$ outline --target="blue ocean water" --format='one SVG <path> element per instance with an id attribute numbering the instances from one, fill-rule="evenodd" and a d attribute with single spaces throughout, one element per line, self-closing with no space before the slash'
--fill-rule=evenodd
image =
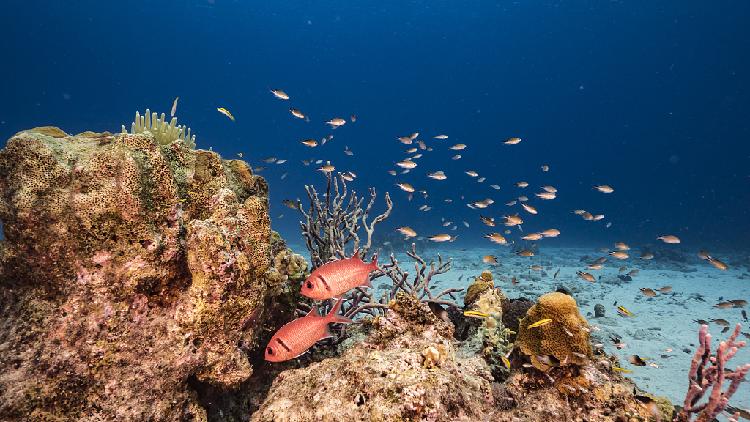
<path id="1" fill-rule="evenodd" d="M 281 203 L 285 199 L 305 199 L 304 184 L 325 185 L 317 159 L 358 175 L 351 185 L 363 194 L 372 185 L 380 195 L 375 211 L 382 209 L 382 194 L 389 190 L 395 204 L 391 217 L 376 229 L 383 242 L 399 226 L 411 226 L 423 237 L 445 232 L 454 235 L 455 270 L 464 280 L 442 277 L 459 288 L 480 269 L 480 256 L 499 251 L 482 235 L 503 229 L 500 217 L 518 212 L 526 220 L 522 232 L 513 227 L 507 237 L 519 243 L 523 234 L 557 227 L 562 235 L 538 242 L 546 272 L 564 268 L 555 282 L 575 283 L 578 257 L 596 256 L 596 248 L 623 241 L 635 248 L 671 248 L 685 252 L 685 267 L 629 262 L 644 273 L 633 285 L 595 286 L 577 295 L 583 314 L 593 312 L 593 303 L 619 301 L 641 318 L 599 322 L 604 333 L 618 333 L 632 348 L 620 351 L 607 342 L 607 351 L 624 357 L 636 350 L 648 357 L 694 344 L 697 326 L 686 322 L 692 318 L 728 318 L 732 324 L 741 320 L 736 309 L 719 315 L 712 305 L 723 299 L 748 299 L 748 255 L 750 248 L 750 119 L 750 2 L 501 1 L 465 2 L 437 1 L 297 1 L 267 2 L 215 0 L 149 1 L 4 1 L 0 21 L 0 140 L 33 126 L 55 125 L 72 134 L 87 130 L 119 132 L 121 124 L 129 126 L 137 109 L 169 113 L 174 97 L 180 97 L 176 116 L 197 134 L 197 145 L 233 159 L 240 152 L 269 181 L 273 227 L 303 254 L 298 214 Z M 637 383 L 678 401 L 684 391 L 688 354 L 658 362 L 661 371 L 634 367 Z M 654 288 L 671 284 L 679 295 L 671 302 L 642 298 L 637 288 Z M 733 268 L 720 273 L 694 256 L 702 248 L 727 258 Z M 528 265 L 505 253 L 501 273 L 510 276 L 528 273 Z M 534 295 L 549 291 L 553 283 L 533 284 L 537 275 L 528 275 L 530 282 L 509 295 Z M 396 138 L 416 132 L 432 151 L 404 152 L 417 144 L 404 145 Z M 535 217 L 508 203 L 523 195 L 540 211 Z M 420 152 L 416 168 L 403 175 L 395 163 Z M 556 199 L 544 202 L 535 196 L 545 184 L 558 189 Z M 600 222 L 585 221 L 571 212 L 579 208 L 605 216 Z M 667 234 L 679 236 L 681 245 L 662 245 L 655 237 Z M 394 184 L 411 183 L 418 191 L 411 200 Z M 466 204 L 489 198 L 495 202 L 484 210 L 470 209 Z M 302 145 L 300 140 L 334 138 L 312 149 Z M 337 116 L 349 121 L 334 131 L 324 123 Z M 274 98 L 269 89 L 282 89 L 291 96 L 289 102 Z M 482 225 L 479 215 L 496 217 L 496 229 Z M 606 195 L 591 188 L 602 183 L 613 186 L 614 192 Z M 429 180 L 426 173 L 443 170 L 448 180 Z M 746 384 L 735 402 L 749 406 Z M 299 108 L 311 121 L 294 118 L 288 108 Z M 216 110 L 225 106 L 237 119 L 233 122 Z M 503 145 L 510 136 L 523 138 L 519 145 Z M 448 149 L 457 142 L 467 145 L 462 151 Z M 263 162 L 268 157 L 286 160 L 283 164 Z M 515 186 L 519 180 L 530 183 L 524 190 Z M 616 281 L 617 265 L 607 275 Z M 741 363 L 750 355 L 743 349 Z"/>
<path id="2" fill-rule="evenodd" d="M 543 204 L 542 218 L 528 224 L 528 231 L 554 227 L 563 231 L 555 246 L 609 243 L 619 239 L 641 245 L 667 233 L 680 236 L 690 249 L 733 250 L 748 247 L 750 194 L 748 166 L 750 41 L 749 3 L 580 1 L 576 2 L 478 2 L 471 4 L 444 1 L 314 2 L 195 1 L 155 2 L 7 1 L 0 16 L 0 88 L 0 138 L 6 139 L 18 130 L 51 123 L 69 132 L 119 130 L 121 124 L 129 125 L 135 110 L 169 111 L 174 97 L 180 96 L 178 119 L 195 130 L 200 148 L 211 148 L 230 158 L 240 151 L 256 167 L 269 155 L 289 161 L 263 170 L 271 186 L 274 227 L 292 241 L 298 237 L 297 215 L 281 205 L 281 199 L 303 197 L 302 184 L 323 182 L 315 166 L 300 166 L 300 159 L 329 159 L 338 169 L 355 171 L 360 192 L 370 186 L 391 191 L 396 207 L 384 230 L 408 224 L 424 235 L 440 232 L 439 217 L 459 223 L 459 245 L 485 244 L 477 214 L 464 203 L 491 197 L 497 202 L 484 213 L 497 216 L 521 210 L 502 205 L 521 194 L 531 196 L 542 184 L 558 187 L 558 199 Z M 394 177 L 385 173 L 408 149 L 395 138 L 416 132 L 434 148 L 409 175 Z M 402 180 L 430 193 L 426 202 L 419 194 L 411 203 L 393 184 Z M 570 213 L 575 208 L 606 215 L 601 224 L 585 222 Z M 323 122 L 353 114 L 359 119 L 332 132 Z M 333 141 L 311 150 L 298 141 L 322 136 L 335 134 Z M 459 142 L 468 145 L 456 162 L 447 147 Z M 426 179 L 425 173 L 443 169 L 449 178 L 443 182 Z M 605 182 L 616 189 L 612 195 L 597 194 L 591 187 Z M 297 107 L 311 118 L 309 123 L 293 118 L 287 108 Z M 481 184 L 462 173 L 469 168 L 488 178 Z M 292 100 L 276 100 L 268 89 L 284 89 Z M 236 117 L 234 124 L 215 110 L 226 106 Z M 514 135 L 524 139 L 518 146 L 504 146 L 501 142 Z M 531 183 L 524 192 L 512 186 L 519 179 Z M 434 207 L 428 214 L 416 210 L 425 202 Z M 439 132 L 451 136 L 447 141 L 432 140 Z M 542 163 L 551 166 L 548 174 L 540 171 Z M 347 145 L 355 156 L 342 153 Z"/>

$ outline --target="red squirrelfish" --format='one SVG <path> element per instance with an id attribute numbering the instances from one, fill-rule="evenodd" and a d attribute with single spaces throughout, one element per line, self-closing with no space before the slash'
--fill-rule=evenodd
<path id="1" fill-rule="evenodd" d="M 280 362 L 296 358 L 304 353 L 318 341 L 332 336 L 329 327 L 329 323 L 352 323 L 351 319 L 338 315 L 343 299 L 339 298 L 331 311 L 325 316 L 320 316 L 314 306 L 306 316 L 294 320 L 281 327 L 272 337 L 265 350 L 265 360 L 272 362 Z"/>
<path id="2" fill-rule="evenodd" d="M 312 299 L 319 300 L 324 300 L 339 296 L 352 289 L 359 286 L 364 286 L 371 287 L 369 275 L 372 271 L 378 270 L 377 259 L 377 255 L 375 255 L 369 264 L 363 262 L 359 256 L 359 252 L 355 251 L 354 255 L 350 258 L 341 259 L 327 263 L 315 269 L 303 284 L 301 290 L 301 294 Z"/>

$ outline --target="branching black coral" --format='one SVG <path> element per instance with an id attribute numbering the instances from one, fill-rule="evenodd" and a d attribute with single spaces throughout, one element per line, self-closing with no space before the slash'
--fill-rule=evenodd
<path id="1" fill-rule="evenodd" d="M 384 197 L 387 209 L 368 223 L 371 211 L 377 197 L 374 187 L 369 189 L 369 200 L 363 208 L 365 197 L 359 197 L 355 191 L 349 192 L 345 179 L 340 175 L 336 176 L 326 173 L 327 181 L 326 190 L 322 198 L 314 187 L 310 185 L 304 186 L 310 202 L 307 212 L 303 207 L 299 208 L 304 217 L 304 221 L 300 222 L 302 233 L 309 251 L 313 269 L 318 267 L 333 259 L 339 259 L 350 256 L 347 252 L 347 247 L 351 244 L 350 251 L 359 250 L 360 256 L 364 258 L 372 246 L 372 236 L 376 225 L 389 217 L 393 204 L 387 191 Z M 359 236 L 366 236 L 366 241 L 362 242 Z"/>
<path id="2" fill-rule="evenodd" d="M 373 274 L 373 279 L 385 275 L 391 280 L 390 287 L 384 290 L 374 291 L 359 287 L 346 294 L 343 299 L 342 310 L 343 315 L 351 318 L 364 315 L 373 316 L 381 315 L 389 308 L 389 304 L 400 291 L 427 303 L 433 303 L 458 308 L 455 293 L 462 292 L 463 288 L 448 288 L 434 294 L 430 288 L 433 277 L 437 275 L 446 273 L 451 269 L 452 261 L 444 261 L 439 254 L 437 263 L 433 261 L 428 262 L 416 253 L 416 245 L 412 244 L 411 249 L 405 253 L 414 261 L 414 273 L 402 270 L 399 262 L 392 253 L 389 258 L 389 262 L 383 265 L 380 271 Z M 304 314 L 309 311 L 309 308 L 304 308 L 299 311 Z"/>

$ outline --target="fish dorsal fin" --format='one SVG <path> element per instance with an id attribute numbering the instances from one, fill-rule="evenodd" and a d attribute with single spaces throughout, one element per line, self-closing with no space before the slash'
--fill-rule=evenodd
<path id="1" fill-rule="evenodd" d="M 352 257 L 354 259 L 361 259 L 359 255 L 360 251 L 358 247 L 357 249 L 354 250 Z"/>

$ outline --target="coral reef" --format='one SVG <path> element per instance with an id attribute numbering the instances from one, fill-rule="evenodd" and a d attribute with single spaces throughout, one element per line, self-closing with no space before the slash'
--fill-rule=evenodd
<path id="1" fill-rule="evenodd" d="M 504 383 L 494 382 L 489 365 L 480 356 L 459 353 L 459 344 L 453 339 L 451 324 L 435 317 L 426 305 L 402 291 L 385 315 L 371 319 L 360 327 L 365 337 L 363 341 L 340 345 L 341 354 L 295 369 L 289 369 L 276 376 L 265 400 L 250 417 L 250 421 L 346 421 L 361 420 L 384 421 L 400 420 L 449 421 L 532 421 L 553 418 L 557 420 L 617 421 L 646 420 L 654 413 L 643 402 L 633 384 L 611 370 L 611 362 L 603 358 L 586 366 L 573 378 L 567 373 L 512 370 Z"/>
<path id="2" fill-rule="evenodd" d="M 284 302 L 282 284 L 304 272 L 300 258 L 288 254 L 275 257 L 271 272 L 271 237 L 266 184 L 242 161 L 225 161 L 213 152 L 192 150 L 181 138 L 164 146 L 149 131 L 138 134 L 85 133 L 72 137 L 57 128 L 43 127 L 14 134 L 0 154 L 0 217 L 4 225 L 5 238 L 0 247 L 0 420 L 204 420 L 207 416 L 196 395 L 195 386 L 221 389 L 228 395 L 254 372 L 247 355 L 277 322 L 268 319 L 277 312 L 274 304 Z"/>
<path id="3" fill-rule="evenodd" d="M 471 306 L 479 297 L 483 293 L 487 290 L 494 288 L 494 280 L 491 272 L 485 270 L 469 286 L 464 297 L 464 303 L 465 307 Z"/>
<path id="4" fill-rule="evenodd" d="M 305 185 L 310 205 L 307 212 L 299 205 L 299 210 L 303 215 L 304 221 L 300 223 L 302 234 L 306 243 L 313 269 L 333 259 L 339 259 L 353 255 L 353 250 L 359 250 L 359 256 L 365 260 L 367 254 L 372 245 L 372 237 L 376 225 L 389 217 L 392 210 L 392 202 L 387 191 L 385 195 L 386 210 L 368 223 L 368 219 L 377 197 L 375 189 L 371 188 L 369 192 L 369 202 L 364 206 L 364 197 L 359 197 L 355 191 L 350 192 L 343 175 L 333 176 L 326 172 L 327 181 L 325 194 L 322 199 L 313 185 Z M 360 240 L 362 228 L 365 232 L 366 240 L 363 244 Z M 352 253 L 347 253 L 347 246 L 352 243 Z"/>
<path id="5" fill-rule="evenodd" d="M 579 313 L 575 300 L 571 296 L 557 292 L 551 292 L 541 296 L 535 305 L 528 310 L 526 316 L 519 323 L 519 329 L 515 345 L 526 355 L 529 356 L 534 367 L 543 371 L 548 371 L 552 366 L 579 365 L 585 364 L 591 354 L 588 323 Z M 529 326 L 545 319 L 552 320 L 548 324 L 535 327 Z"/>
<path id="6" fill-rule="evenodd" d="M 741 325 L 737 324 L 734 331 L 727 340 L 721 342 L 713 357 L 711 353 L 711 336 L 708 332 L 708 325 L 702 325 L 699 331 L 699 345 L 692 360 L 689 375 L 689 386 L 682 409 L 675 417 L 675 421 L 682 422 L 691 420 L 691 416 L 695 414 L 697 422 L 706 422 L 714 420 L 727 406 L 730 399 L 738 389 L 739 385 L 750 371 L 750 363 L 739 366 L 733 371 L 726 368 L 727 362 L 745 345 L 745 341 L 736 341 L 741 329 Z M 701 404 L 699 402 L 710 388 L 711 392 L 706 402 Z M 738 412 L 731 418 L 736 421 L 740 417 Z M 723 385 L 725 381 L 729 381 L 728 387 L 723 391 Z"/>

